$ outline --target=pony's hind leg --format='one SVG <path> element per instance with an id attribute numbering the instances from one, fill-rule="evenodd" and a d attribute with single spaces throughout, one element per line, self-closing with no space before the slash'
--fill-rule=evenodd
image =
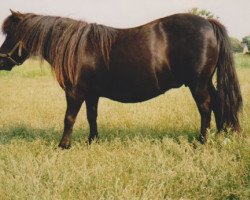
<path id="1" fill-rule="evenodd" d="M 91 142 L 95 139 L 99 140 L 98 139 L 97 121 L 97 115 L 98 103 L 99 97 L 97 96 L 91 96 L 93 97 L 86 98 L 86 103 L 87 115 L 87 119 L 89 124 L 90 132 L 88 140 L 88 143 L 91 144 Z"/>
<path id="2" fill-rule="evenodd" d="M 70 148 L 71 142 L 71 136 L 74 123 L 78 113 L 84 100 L 84 99 L 76 95 L 77 96 L 72 96 L 66 93 L 67 108 L 64 121 L 64 130 L 62 138 L 59 144 L 59 147 L 66 149 Z"/>
<path id="3" fill-rule="evenodd" d="M 201 121 L 200 134 L 199 140 L 201 143 L 205 143 L 206 142 L 207 134 L 207 129 L 210 128 L 211 114 L 211 97 L 207 86 L 203 86 L 203 87 L 199 84 L 198 83 L 195 87 L 191 87 L 190 89 L 196 103 L 201 117 Z"/>
<path id="4" fill-rule="evenodd" d="M 219 97 L 217 92 L 214 86 L 211 81 L 209 87 L 209 91 L 212 99 L 211 102 L 212 108 L 215 118 L 216 126 L 219 133 L 221 131 L 223 127 L 222 128 L 221 115 L 220 108 Z"/>

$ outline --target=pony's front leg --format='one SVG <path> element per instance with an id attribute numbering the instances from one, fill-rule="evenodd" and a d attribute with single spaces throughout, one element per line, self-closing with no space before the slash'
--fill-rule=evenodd
<path id="1" fill-rule="evenodd" d="M 87 117 L 90 129 L 90 135 L 89 133 L 88 143 L 91 144 L 91 142 L 95 139 L 99 140 L 98 139 L 98 135 L 97 124 L 97 115 L 98 103 L 99 97 L 97 96 L 93 96 L 89 98 L 86 98 L 86 101 Z"/>
<path id="2" fill-rule="evenodd" d="M 70 95 L 66 93 L 67 108 L 64 121 L 64 130 L 62 138 L 59 144 L 59 147 L 66 149 L 70 148 L 71 142 L 71 136 L 74 123 L 78 113 L 84 100 L 84 99 L 76 95 L 77 96 L 70 96 Z"/>

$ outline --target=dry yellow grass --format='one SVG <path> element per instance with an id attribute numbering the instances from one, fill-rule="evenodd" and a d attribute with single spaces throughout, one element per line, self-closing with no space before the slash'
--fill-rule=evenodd
<path id="1" fill-rule="evenodd" d="M 46 67 L 40 68 L 38 62 L 30 61 L 10 73 L 0 72 L 0 199 L 160 199 L 248 199 L 250 194 L 249 187 L 250 147 L 250 127 L 249 123 L 250 107 L 250 93 L 249 68 L 242 68 L 238 69 L 244 101 L 244 107 L 241 119 L 245 137 L 239 137 L 233 133 L 216 135 L 213 121 L 208 144 L 200 145 L 196 140 L 199 130 L 200 119 L 197 109 L 188 89 L 183 87 L 177 90 L 172 90 L 153 100 L 138 104 L 123 104 L 104 99 L 100 101 L 98 122 L 101 140 L 99 144 L 85 145 L 89 129 L 85 115 L 85 105 L 81 110 L 74 128 L 72 148 L 66 152 L 56 148 L 61 136 L 65 107 L 64 93 L 59 87 L 56 81 L 50 74 L 50 70 Z"/>

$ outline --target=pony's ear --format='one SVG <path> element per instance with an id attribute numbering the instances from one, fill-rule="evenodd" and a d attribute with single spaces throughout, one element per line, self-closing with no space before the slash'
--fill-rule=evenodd
<path id="1" fill-rule="evenodd" d="M 13 17 L 18 20 L 22 20 L 24 18 L 23 14 L 17 11 L 17 12 L 10 9 L 10 11 Z"/>

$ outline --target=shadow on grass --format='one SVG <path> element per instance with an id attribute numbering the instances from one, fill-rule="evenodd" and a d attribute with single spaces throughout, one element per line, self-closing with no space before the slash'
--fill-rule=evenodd
<path id="1" fill-rule="evenodd" d="M 28 127 L 24 125 L 20 125 L 18 126 L 11 126 L 7 128 L 1 128 L 0 131 L 0 144 L 5 144 L 9 143 L 14 140 L 23 140 L 29 142 L 37 140 L 41 140 L 46 142 L 50 142 L 59 140 L 60 139 L 60 135 L 59 132 L 52 129 L 37 129 Z"/>
<path id="2" fill-rule="evenodd" d="M 152 128 L 144 127 L 136 127 L 132 129 L 127 130 L 123 129 L 117 129 L 102 127 L 101 126 L 99 131 L 100 135 L 100 142 L 105 142 L 103 141 L 111 142 L 116 139 L 120 139 L 122 141 L 130 139 L 131 140 L 136 139 L 134 138 L 141 139 L 148 139 L 153 141 L 157 140 L 161 140 L 164 138 L 171 138 L 178 143 L 179 137 L 183 137 L 187 139 L 190 143 L 197 139 L 198 132 L 193 130 L 177 129 L 166 128 L 159 131 Z M 62 135 L 62 131 L 60 131 L 53 129 L 37 129 L 28 127 L 24 125 L 14 126 L 6 128 L 0 128 L 0 144 L 7 144 L 14 140 L 23 140 L 29 142 L 37 140 L 41 140 L 47 143 L 59 143 Z M 72 138 L 72 143 L 79 142 L 87 141 L 88 134 L 89 130 L 75 129 L 74 128 Z"/>

